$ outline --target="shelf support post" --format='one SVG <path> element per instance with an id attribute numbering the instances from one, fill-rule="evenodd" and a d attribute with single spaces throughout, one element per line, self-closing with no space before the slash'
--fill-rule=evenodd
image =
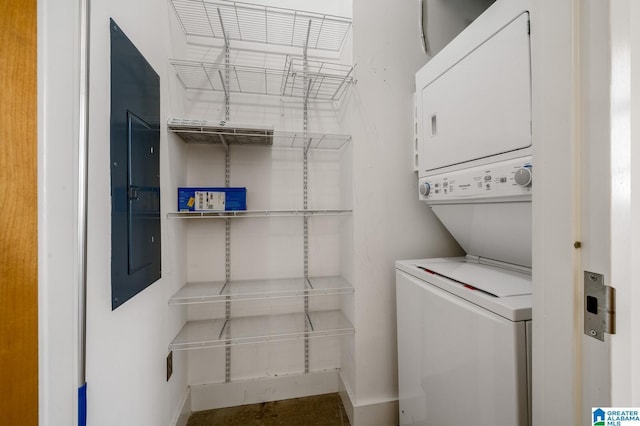
<path id="1" fill-rule="evenodd" d="M 229 96 L 229 92 L 227 86 L 227 79 L 224 78 L 221 71 L 219 69 L 218 71 L 219 76 L 225 95 L 225 120 L 229 121 L 229 101 L 228 103 Z"/>
<path id="2" fill-rule="evenodd" d="M 303 57 L 305 64 L 305 74 L 307 71 L 306 69 L 307 65 L 307 60 L 308 56 L 307 51 L 309 42 L 311 25 L 312 25 L 312 20 L 309 20 L 308 25 L 306 38 L 305 43 L 303 49 Z"/>
<path id="3" fill-rule="evenodd" d="M 228 37 L 224 25 L 220 8 L 217 8 L 218 15 L 225 42 L 225 72 L 224 79 L 219 71 L 225 94 L 225 120 L 229 122 L 230 116 L 230 49 Z M 226 333 L 227 339 L 225 349 L 225 382 L 231 382 L 231 358 L 230 335 L 231 301 L 228 295 L 225 299 L 225 317 L 229 325 L 226 329 Z M 231 278 L 230 261 L 231 253 L 231 221 L 228 217 L 225 221 L 225 282 L 228 284 Z M 225 147 L 225 187 L 230 187 L 230 147 L 221 136 L 221 139 Z"/>
<path id="4" fill-rule="evenodd" d="M 307 50 L 312 22 L 313 21 L 309 20 L 307 31 L 306 41 L 303 50 L 303 85 L 305 92 L 303 102 L 303 139 L 306 146 L 303 151 L 303 212 L 304 210 L 303 223 L 304 277 L 308 281 L 309 274 L 308 265 L 309 249 L 309 240 L 308 221 L 309 217 L 307 212 L 308 208 L 308 120 L 308 97 L 311 84 L 308 75 L 308 61 Z M 304 356 L 305 366 L 305 373 L 309 373 L 309 330 L 307 322 L 305 322 Z M 308 291 L 305 289 L 304 304 L 304 310 L 307 317 L 309 313 L 309 300 Z"/>
<path id="5" fill-rule="evenodd" d="M 224 39 L 225 47 L 225 73 L 224 80 L 220 74 L 225 94 L 225 120 L 228 121 L 230 114 L 230 48 L 228 36 L 223 21 L 221 12 L 218 6 L 217 11 L 218 16 Z"/>
<path id="6" fill-rule="evenodd" d="M 224 146 L 226 152 L 230 151 L 229 150 L 229 145 L 226 141 L 226 140 L 222 134 L 220 134 L 219 137 L 223 146 Z M 227 187 L 229 186 L 227 183 Z M 227 173 L 224 174 L 227 175 Z"/>
<path id="7" fill-rule="evenodd" d="M 230 323 L 231 315 L 231 301 L 230 296 L 225 296 L 225 318 L 229 324 L 226 328 L 226 338 L 227 336 L 225 351 L 225 382 L 231 382 L 231 349 L 230 345 L 231 327 Z M 231 219 L 226 217 L 225 222 L 225 285 L 229 284 L 231 277 L 230 261 L 231 253 Z M 230 187 L 230 150 L 227 144 L 225 152 L 225 187 Z"/>

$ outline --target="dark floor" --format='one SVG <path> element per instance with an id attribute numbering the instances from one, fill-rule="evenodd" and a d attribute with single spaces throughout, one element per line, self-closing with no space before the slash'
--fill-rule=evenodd
<path id="1" fill-rule="evenodd" d="M 203 426 L 218 425 L 241 426 L 249 425 L 270 426 L 280 425 L 295 426 L 349 426 L 349 421 L 341 400 L 337 393 L 278 401 L 204 411 L 193 413 L 189 419 L 187 426 Z"/>

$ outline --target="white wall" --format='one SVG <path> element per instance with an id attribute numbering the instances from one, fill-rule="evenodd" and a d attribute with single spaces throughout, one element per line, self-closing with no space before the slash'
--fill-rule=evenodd
<path id="1" fill-rule="evenodd" d="M 616 335 L 611 336 L 611 357 L 612 361 L 611 378 L 611 401 L 613 406 L 636 406 L 640 404 L 640 362 L 638 357 L 640 346 L 639 334 L 640 324 L 640 311 L 637 307 L 640 294 L 637 277 L 639 267 L 637 261 L 640 238 L 640 228 L 637 221 L 640 195 L 640 178 L 634 166 L 639 158 L 640 82 L 640 31 L 634 23 L 640 18 L 640 8 L 637 2 L 628 0 L 611 3 L 610 9 L 611 43 L 611 154 L 611 232 L 612 246 L 611 255 L 612 271 L 610 284 L 616 288 Z"/>
<path id="2" fill-rule="evenodd" d="M 303 277 L 303 230 L 301 217 L 235 219 L 231 223 L 231 280 Z M 231 146 L 230 185 L 247 188 L 247 209 L 252 210 L 294 210 L 303 208 L 302 151 L 263 147 Z M 351 147 L 337 151 L 309 151 L 309 209 L 351 209 Z M 231 381 L 246 380 L 304 373 L 304 343 L 300 341 L 280 343 L 236 346 L 231 348 Z M 350 261 L 352 218 L 348 216 L 314 217 L 309 220 L 309 276 L 345 275 Z M 187 279 L 191 281 L 224 280 L 225 237 L 224 221 L 192 221 L 185 224 Z M 302 99 L 270 97 L 231 93 L 229 121 L 274 127 L 274 131 L 303 131 Z M 179 183 L 183 186 L 225 186 L 225 152 L 223 146 L 189 145 L 186 149 L 185 180 Z M 223 384 L 225 378 L 225 349 L 192 350 L 188 354 L 189 385 Z M 346 102 L 309 102 L 309 133 L 327 133 L 350 134 Z M 220 93 L 202 93 L 187 91 L 183 105 L 171 105 L 174 116 L 192 119 L 225 120 L 224 96 Z M 303 299 L 292 298 L 269 301 L 234 302 L 231 307 L 232 317 L 303 311 Z M 340 367 L 341 338 L 310 340 L 309 371 L 335 370 Z M 243 44 L 232 41 L 230 60 L 234 63 L 283 69 L 285 56 L 265 53 L 281 48 L 252 46 L 255 50 L 247 52 L 233 49 Z M 261 1 L 257 3 L 344 16 L 351 15 L 349 2 L 321 2 Z M 220 42 L 214 42 L 215 47 L 186 46 L 184 53 L 190 60 L 221 61 L 224 55 Z M 187 319 L 194 320 L 225 317 L 224 304 L 188 306 Z M 349 297 L 324 296 L 309 298 L 310 310 L 338 309 L 349 304 Z M 337 54 L 327 60 L 350 62 L 350 38 L 339 58 Z M 287 49 L 291 54 L 302 55 L 302 49 Z M 236 400 L 236 405 L 247 401 L 246 391 L 242 400 Z M 209 407 L 215 407 L 219 402 L 209 399 Z M 185 92 L 176 83 L 171 90 Z"/>
<path id="3" fill-rule="evenodd" d="M 640 67 L 640 28 L 636 25 L 630 25 L 630 48 L 632 77 L 631 82 L 631 147 L 632 163 L 637 163 L 640 159 L 640 75 L 638 71 Z M 631 342 L 631 351 L 629 358 L 631 365 L 631 379 L 630 400 L 637 404 L 640 399 L 640 367 L 637 362 L 640 358 L 640 341 L 636 339 Z M 630 311 L 628 320 L 630 324 L 631 336 L 640 336 L 640 311 L 636 308 Z M 632 259 L 637 259 L 640 252 L 640 228 L 635 221 L 632 230 Z M 640 213 L 640 194 L 637 189 L 632 192 L 632 217 L 637 217 Z M 640 5 L 636 2 L 631 2 L 631 11 L 628 22 L 638 22 L 640 18 Z M 640 287 L 636 284 L 631 290 L 630 306 L 637 307 L 640 303 Z M 632 173 L 631 188 L 640 188 L 640 173 Z M 636 262 L 632 267 L 633 274 L 637 276 L 639 267 Z"/>
<path id="4" fill-rule="evenodd" d="M 172 52 L 168 16 L 171 4 L 149 0 L 134 2 L 120 0 L 107 2 L 93 2 L 91 23 L 90 118 L 89 179 L 87 343 L 88 421 L 90 425 L 137 424 L 157 425 L 169 424 L 177 411 L 186 390 L 186 357 L 181 353 L 174 353 L 174 374 L 170 381 L 166 382 L 165 360 L 168 353 L 168 345 L 182 325 L 183 313 L 167 306 L 167 301 L 185 279 L 182 223 L 167 221 L 165 213 L 175 205 L 174 189 L 184 173 L 182 145 L 162 130 L 160 145 L 162 224 L 162 278 L 114 311 L 111 310 L 110 264 L 111 260 L 110 136 L 110 35 L 109 20 L 111 16 L 160 76 L 161 88 L 161 125 L 166 122 L 169 106 L 167 61 Z"/>
<path id="5" fill-rule="evenodd" d="M 418 201 L 416 176 L 412 170 L 413 110 L 414 74 L 427 60 L 421 50 L 418 29 L 418 1 L 354 0 L 353 15 L 353 54 L 358 82 L 353 91 L 352 108 L 353 147 L 355 291 L 354 299 L 355 341 L 351 356 L 354 360 L 349 369 L 343 365 L 343 377 L 353 396 L 355 407 L 391 402 L 387 409 L 397 409 L 397 360 L 394 261 L 401 259 L 458 255 L 460 250 L 425 204 Z M 389 424 L 394 420 L 389 411 L 376 419 L 359 416 L 356 408 L 355 424 Z"/>
<path id="6" fill-rule="evenodd" d="M 168 343 L 181 323 L 180 316 L 168 311 L 167 299 L 184 273 L 179 265 L 182 251 L 180 245 L 168 245 L 173 234 L 180 234 L 178 226 L 163 223 L 163 279 L 116 311 L 111 313 L 110 274 L 109 118 L 110 111 L 109 90 L 109 17 L 114 17 L 162 77 L 163 121 L 167 111 L 166 68 L 170 47 L 166 25 L 156 25 L 167 20 L 167 5 L 155 2 L 139 2 L 134 5 L 122 2 L 94 3 L 92 18 L 89 189 L 89 217 L 87 338 L 88 424 L 168 424 L 176 412 L 186 390 L 186 371 L 184 357 L 176 353 L 174 361 L 176 373 L 169 383 L 165 383 L 165 361 Z M 38 3 L 39 157 L 39 308 L 40 334 L 39 375 L 40 423 L 53 425 L 74 424 L 77 418 L 77 290 L 75 281 L 77 228 L 77 153 L 79 90 L 79 12 L 77 2 L 69 1 L 52 6 L 46 2 Z M 169 155 L 174 156 L 173 164 L 181 164 L 180 151 L 163 136 L 161 143 L 162 186 L 166 188 L 175 177 L 175 169 L 166 161 Z M 162 206 L 169 205 L 169 193 L 163 192 Z"/>
<path id="7" fill-rule="evenodd" d="M 459 254 L 458 248 L 424 204 L 417 202 L 415 174 L 411 170 L 413 72 L 425 61 L 417 36 L 417 2 L 369 1 L 354 1 L 354 55 L 359 83 L 335 116 L 319 108 L 312 112 L 312 122 L 321 123 L 310 131 L 337 131 L 326 123 L 337 118 L 339 133 L 354 133 L 354 142 L 340 162 L 342 171 L 353 160 L 353 173 L 340 180 L 340 200 L 353 199 L 354 217 L 341 225 L 343 232 L 334 238 L 344 256 L 330 268 L 352 279 L 357 291 L 354 298 L 343 303 L 357 330 L 356 339 L 343 339 L 343 376 L 357 407 L 397 400 L 393 261 L 397 259 Z M 188 366 L 185 354 L 174 353 L 174 377 L 165 383 L 165 360 L 168 345 L 183 323 L 187 312 L 167 306 L 167 300 L 187 279 L 187 226 L 182 222 L 162 219 L 163 278 L 116 310 L 111 312 L 110 272 L 109 97 L 109 17 L 113 17 L 161 77 L 161 123 L 170 116 L 189 113 L 187 104 L 171 78 L 167 58 L 176 57 L 185 49 L 182 42 L 173 38 L 167 22 L 174 22 L 169 4 L 147 0 L 133 3 L 119 0 L 92 4 L 89 189 L 89 237 L 87 346 L 88 417 L 90 425 L 133 424 L 169 424 L 179 407 L 187 385 Z M 73 59 L 77 28 L 72 26 L 74 3 L 54 9 L 41 8 L 41 44 L 46 34 L 49 48 L 41 53 L 50 67 L 40 82 L 48 88 L 40 99 L 43 126 L 40 131 L 42 171 L 41 186 L 46 178 L 51 192 L 42 197 L 40 217 L 46 227 L 41 242 L 41 258 L 50 260 L 42 270 L 41 286 L 57 284 L 56 291 L 41 290 L 42 357 L 42 421 L 46 424 L 71 424 L 75 418 L 74 341 L 72 262 L 60 255 L 70 251 L 68 235 L 73 235 L 74 195 L 69 183 L 74 181 L 73 143 L 75 102 L 71 97 L 77 80 Z M 193 155 L 175 136 L 161 133 L 161 175 L 163 216 L 177 204 L 173 189 L 188 182 L 186 159 Z M 338 1 L 336 14 L 349 15 L 350 4 Z M 318 368 L 335 365 L 336 359 L 321 359 Z M 307 8 L 317 11 L 319 3 Z"/>
<path id="8" fill-rule="evenodd" d="M 495 0 L 424 0 L 426 5 L 423 9 L 423 28 L 426 28 L 427 42 L 429 46 L 429 55 L 434 56 L 483 12 L 486 8 L 492 4 Z"/>

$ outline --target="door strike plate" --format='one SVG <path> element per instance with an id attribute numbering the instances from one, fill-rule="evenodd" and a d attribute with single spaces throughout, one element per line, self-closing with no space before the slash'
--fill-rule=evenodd
<path id="1" fill-rule="evenodd" d="M 604 341 L 604 333 L 615 334 L 615 288 L 604 285 L 604 275 L 584 270 L 584 333 L 599 340 Z"/>

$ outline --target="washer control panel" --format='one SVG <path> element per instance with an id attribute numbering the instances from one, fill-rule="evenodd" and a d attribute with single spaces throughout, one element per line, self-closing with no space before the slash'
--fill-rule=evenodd
<path id="1" fill-rule="evenodd" d="M 425 177 L 419 179 L 419 199 L 426 201 L 440 201 L 471 198 L 502 197 L 507 196 L 528 195 L 532 193 L 533 172 L 531 157 L 526 157 L 476 167 L 458 171 Z"/>

